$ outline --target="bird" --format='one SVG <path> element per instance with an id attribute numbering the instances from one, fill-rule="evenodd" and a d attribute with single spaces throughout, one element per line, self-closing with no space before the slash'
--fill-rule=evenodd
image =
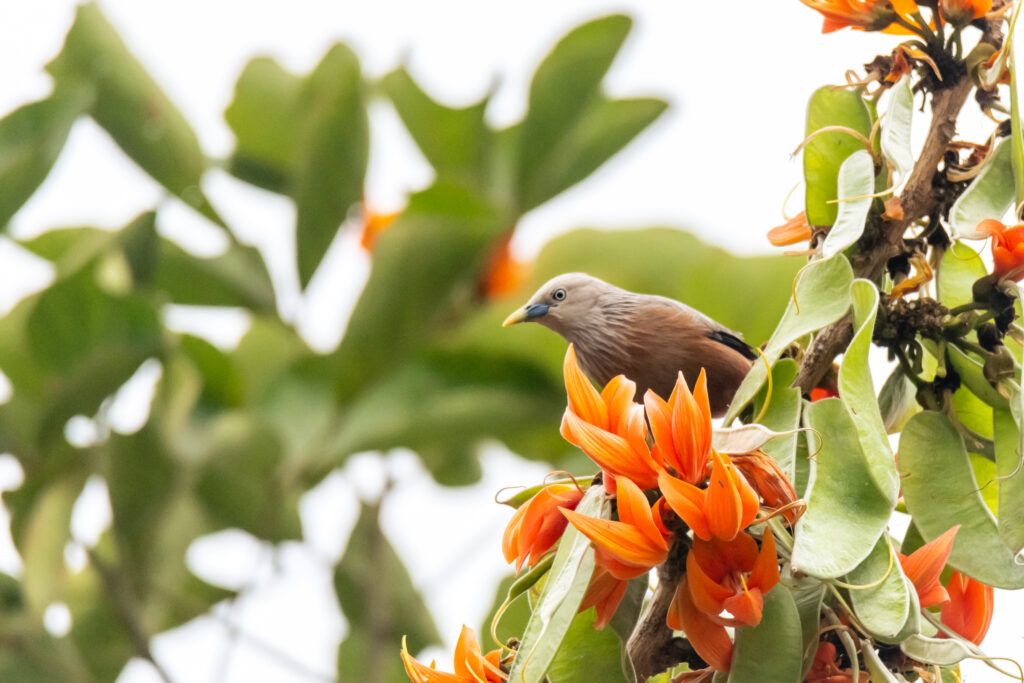
<path id="1" fill-rule="evenodd" d="M 582 272 L 560 274 L 541 286 L 525 305 L 517 309 L 503 321 L 505 327 L 524 322 L 537 322 L 559 334 L 574 346 L 580 366 L 593 381 L 602 386 L 620 373 L 636 383 L 638 401 L 650 389 L 667 401 L 681 371 L 690 387 L 695 385 L 702 367 L 706 372 L 710 406 L 713 418 L 724 415 L 736 390 L 758 356 L 740 335 L 686 304 L 666 297 L 627 291 Z"/>

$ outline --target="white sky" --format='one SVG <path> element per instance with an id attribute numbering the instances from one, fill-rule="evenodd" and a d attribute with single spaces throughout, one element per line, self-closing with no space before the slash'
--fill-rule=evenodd
<path id="1" fill-rule="evenodd" d="M 800 178 L 800 163 L 789 155 L 802 139 L 806 98 L 819 85 L 842 82 L 844 72 L 893 47 L 896 38 L 845 31 L 822 37 L 819 17 L 795 0 L 712 2 L 647 0 L 490 3 L 471 0 L 290 0 L 106 0 L 99 3 L 128 44 L 193 124 L 208 155 L 229 154 L 233 141 L 222 116 L 244 63 L 257 54 L 271 54 L 294 72 L 308 72 L 332 42 L 343 39 L 356 49 L 368 74 L 381 75 L 404 59 L 430 94 L 454 105 L 474 101 L 501 77 L 489 118 L 502 125 L 521 116 L 530 73 L 553 42 L 578 22 L 612 11 L 627 11 L 637 24 L 607 83 L 613 95 L 659 95 L 671 101 L 671 110 L 607 167 L 582 184 L 524 218 L 514 243 L 521 256 L 531 256 L 552 235 L 582 225 L 618 227 L 663 224 L 686 226 L 705 239 L 743 253 L 770 253 L 763 232 L 781 221 L 782 200 Z M 287 545 L 274 554 L 242 533 L 229 532 L 195 545 L 189 559 L 200 574 L 235 587 L 254 584 L 258 589 L 228 616 L 246 630 L 225 658 L 226 629 L 211 617 L 155 639 L 155 654 L 176 681 L 315 681 L 334 672 L 334 648 L 343 631 L 330 585 L 330 566 L 343 547 L 357 508 L 356 496 L 373 497 L 387 469 L 397 482 L 393 504 L 383 510 L 385 528 L 426 597 L 449 648 L 435 653 L 443 667 L 463 621 L 476 627 L 491 599 L 494 583 L 505 571 L 498 540 L 509 513 L 493 504 L 494 490 L 507 485 L 536 483 L 546 470 L 494 450 L 484 458 L 485 478 L 475 486 L 456 490 L 437 487 L 410 453 L 359 456 L 305 498 L 301 507 L 308 543 Z M 50 179 L 13 222 L 14 234 L 28 235 L 56 225 L 91 223 L 113 229 L 154 204 L 163 192 L 132 165 L 94 123 L 78 123 Z M 49 92 L 49 80 L 41 68 L 59 49 L 76 4 L 70 0 L 0 1 L 0 114 Z M 336 271 L 318 279 L 307 301 L 283 284 L 282 310 L 318 348 L 328 348 L 337 340 L 367 264 L 344 239 L 328 256 Z M 266 249 L 277 282 L 285 283 L 291 266 L 285 238 L 293 214 L 288 202 L 218 174 L 209 174 L 205 189 L 243 236 Z M 429 184 L 431 173 L 386 105 L 373 108 L 374 140 L 366 196 L 378 208 L 398 207 L 407 193 Z M 9 241 L 0 243 L 0 310 L 13 304 L 13 294 L 45 282 L 46 271 L 14 256 Z M 172 205 L 160 214 L 161 229 L 199 251 L 216 251 L 216 235 L 189 211 Z M 1019 594 L 1006 601 L 1003 594 L 987 648 L 992 655 L 1022 653 Z M 105 493 L 96 486 L 80 516 L 86 529 L 102 521 Z M 121 683 L 156 681 L 148 665 L 134 662 L 119 679 Z M 221 325 L 219 343 L 231 344 L 244 330 L 245 319 Z M 266 643 L 308 668 L 305 673 L 266 653 Z M 0 459 L 0 485 L 17 480 L 16 467 Z M 172 312 L 171 323 L 181 328 L 210 325 Z M 988 680 L 989 671 L 972 666 L 969 681 Z M 0 567 L 16 567 L 16 559 L 0 554 Z"/>

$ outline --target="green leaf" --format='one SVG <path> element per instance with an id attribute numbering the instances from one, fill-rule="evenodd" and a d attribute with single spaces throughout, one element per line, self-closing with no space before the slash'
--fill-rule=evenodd
<path id="1" fill-rule="evenodd" d="M 228 412 L 221 414 L 205 438 L 206 450 L 196 481 L 196 495 L 213 520 L 224 527 L 238 527 L 260 538 L 275 542 L 302 537 L 297 507 L 299 493 L 283 461 L 282 445 L 276 433 L 265 423 L 248 414 L 235 414 Z"/>
<path id="2" fill-rule="evenodd" d="M 901 632 L 911 615 L 911 593 L 915 592 L 913 585 L 906 578 L 896 555 L 896 550 L 890 546 L 889 538 L 883 534 L 868 557 L 847 575 L 848 582 L 855 587 L 848 590 L 853 608 L 859 620 L 873 636 L 891 640 Z"/>
<path id="3" fill-rule="evenodd" d="M 390 99 L 403 123 L 422 153 L 437 173 L 438 178 L 481 190 L 485 188 L 489 175 L 489 164 L 495 135 L 486 124 L 484 116 L 491 97 L 486 95 L 480 102 L 461 108 L 448 107 L 437 102 L 421 89 L 403 66 L 385 75 L 380 82 L 380 86 Z"/>
<path id="4" fill-rule="evenodd" d="M 909 418 L 921 410 L 916 400 L 916 387 L 901 368 L 897 366 L 885 381 L 879 393 L 878 406 L 887 434 L 899 433 Z"/>
<path id="5" fill-rule="evenodd" d="M 888 109 L 881 123 L 881 150 L 901 180 L 908 177 L 914 163 L 914 157 L 911 147 L 911 135 L 914 99 L 910 84 L 910 74 L 906 74 L 891 88 Z"/>
<path id="6" fill-rule="evenodd" d="M 768 364 L 773 365 L 790 343 L 807 334 L 833 323 L 847 313 L 851 305 L 850 289 L 853 279 L 852 269 L 844 256 L 840 255 L 833 258 L 815 262 L 804 270 L 797 282 L 795 290 L 796 301 L 791 300 L 778 324 L 764 348 L 763 352 Z M 766 380 L 767 373 L 763 362 L 757 362 L 752 368 L 737 391 L 723 422 L 728 425 L 742 410 L 758 391 Z"/>
<path id="7" fill-rule="evenodd" d="M 986 404 L 998 410 L 1009 411 L 1009 405 L 1006 398 L 989 382 L 985 375 L 983 363 L 973 354 L 964 352 L 951 343 L 946 346 L 947 357 L 963 383 L 973 393 Z"/>
<path id="8" fill-rule="evenodd" d="M 370 276 L 351 318 L 345 335 L 333 359 L 332 375 L 337 378 L 339 399 L 343 402 L 350 400 L 369 382 L 424 347 L 468 312 L 465 304 L 472 300 L 487 250 L 504 227 L 499 216 L 473 196 L 455 187 L 436 185 L 413 196 L 408 207 L 396 221 L 376 242 Z"/>
<path id="9" fill-rule="evenodd" d="M 942 639 L 929 637 L 918 634 L 912 636 L 900 644 L 901 651 L 909 657 L 920 662 L 942 666 L 952 666 L 972 655 L 968 646 L 963 642 L 957 639 L 942 638 Z"/>
<path id="10" fill-rule="evenodd" d="M 861 149 L 849 155 L 840 167 L 837 182 L 837 193 L 838 209 L 836 218 L 822 245 L 822 254 L 825 259 L 840 253 L 859 240 L 865 228 L 867 219 L 873 200 L 875 173 L 873 158 L 868 151 Z"/>
<path id="11" fill-rule="evenodd" d="M 593 626 L 597 610 L 591 608 L 573 617 L 557 653 L 552 661 L 547 673 L 547 680 L 551 683 L 590 683 L 597 681 L 632 683 L 634 677 L 631 670 L 624 670 L 624 666 L 631 667 L 624 653 L 624 644 L 612 629 L 597 630 Z"/>
<path id="12" fill-rule="evenodd" d="M 26 604 L 34 617 L 41 618 L 44 611 L 51 603 L 64 598 L 65 583 L 69 572 L 64 559 L 64 548 L 71 539 L 70 528 L 72 509 L 84 483 L 80 477 L 65 479 L 46 488 L 33 505 L 22 540 L 18 548 L 23 559 L 24 571 L 22 582 Z"/>
<path id="13" fill-rule="evenodd" d="M 334 588 L 343 613 L 349 625 L 349 634 L 340 646 L 338 654 L 338 676 L 340 681 L 398 681 L 404 677 L 402 662 L 398 655 L 405 635 L 410 653 L 416 653 L 429 645 L 440 644 L 441 640 L 429 611 L 399 557 L 379 527 L 377 506 L 364 504 L 343 557 L 334 571 Z"/>
<path id="14" fill-rule="evenodd" d="M 899 488 L 894 459 L 875 394 L 869 364 L 869 355 L 879 300 L 878 291 L 872 283 L 866 280 L 858 279 L 852 283 L 850 293 L 853 301 L 855 334 L 848 347 L 841 363 L 838 382 L 841 399 L 848 410 L 856 426 L 862 449 L 875 486 L 888 497 L 891 504 L 895 504 Z"/>
<path id="15" fill-rule="evenodd" d="M 167 296 L 172 302 L 187 305 L 244 307 L 261 313 L 276 313 L 275 296 L 267 269 L 257 250 L 251 246 L 232 244 L 224 254 L 212 257 L 198 257 L 186 252 L 171 241 L 160 238 L 159 251 L 151 284 L 153 288 Z"/>
<path id="16" fill-rule="evenodd" d="M 88 105 L 87 93 L 75 88 L 58 88 L 49 98 L 22 106 L 0 120 L 0 230 L 4 229 L 17 211 L 31 196 L 48 175 L 63 147 L 74 122 Z"/>
<path id="17" fill-rule="evenodd" d="M 798 612 L 801 626 L 803 662 L 800 681 L 806 676 L 813 662 L 816 651 L 816 644 L 819 639 L 819 631 L 821 623 L 821 611 L 826 588 L 824 584 L 814 579 L 804 578 L 803 582 L 796 579 L 795 587 L 791 590 Z"/>
<path id="18" fill-rule="evenodd" d="M 199 189 L 206 163 L 196 135 L 180 112 L 127 48 L 95 3 L 79 5 L 62 51 L 46 68 L 57 79 L 58 87 L 90 87 L 95 93 L 89 113 L 139 166 L 169 190 L 218 224 L 224 224 Z"/>
<path id="19" fill-rule="evenodd" d="M 900 442 L 898 463 L 903 493 L 908 509 L 925 540 L 933 539 L 957 524 L 961 525 L 948 561 L 949 565 L 987 584 L 1002 588 L 1024 588 L 1024 567 L 1015 563 L 1013 554 L 1001 541 L 995 521 L 981 498 L 962 439 L 945 415 L 929 411 L 913 416 L 904 429 Z"/>
<path id="20" fill-rule="evenodd" d="M 200 399 L 202 408 L 213 412 L 242 405 L 244 398 L 243 378 L 228 355 L 202 338 L 186 334 L 181 336 L 181 349 L 193 362 L 203 378 L 203 394 Z"/>
<path id="21" fill-rule="evenodd" d="M 804 147 L 803 154 L 804 179 L 806 184 L 805 197 L 805 210 L 809 224 L 827 226 L 836 222 L 838 206 L 828 202 L 837 199 L 837 183 L 841 165 L 853 152 L 866 149 L 862 141 L 846 132 L 828 131 L 817 135 Z M 836 89 L 831 86 L 822 86 L 811 96 L 807 110 L 806 135 L 810 136 L 820 129 L 829 126 L 843 126 L 859 132 L 866 138 L 870 133 L 873 122 L 871 113 L 864 101 L 859 90 L 847 89 Z"/>
<path id="22" fill-rule="evenodd" d="M 1024 548 L 1024 467 L 1021 460 L 1024 449 L 1024 441 L 1011 413 L 997 410 L 994 414 L 995 451 L 998 482 L 998 526 L 1001 539 L 1015 555 Z"/>
<path id="23" fill-rule="evenodd" d="M 811 404 L 806 411 L 807 426 L 820 433 L 821 446 L 812 462 L 807 496 L 807 510 L 797 523 L 792 559 L 793 569 L 821 578 L 836 578 L 852 571 L 870 554 L 888 521 L 892 507 L 886 496 L 877 488 L 858 439 L 857 428 L 844 405 L 838 399 L 824 399 Z"/>
<path id="24" fill-rule="evenodd" d="M 613 15 L 592 21 L 576 28 L 560 40 L 538 68 L 531 83 L 527 114 L 517 131 L 519 207 L 524 212 L 539 205 L 586 177 L 624 146 L 663 112 L 667 104 L 657 99 L 609 100 L 601 94 L 601 83 L 630 30 L 633 21 L 624 15 Z"/>
<path id="25" fill-rule="evenodd" d="M 583 598 L 595 568 L 594 553 L 589 540 L 570 525 L 562 536 L 553 566 L 547 577 L 544 589 L 528 623 L 509 673 L 509 679 L 529 683 L 540 683 L 560 650 Z M 604 491 L 603 486 L 591 486 L 575 510 L 580 514 L 606 519 L 610 517 L 610 506 L 603 501 Z"/>
<path id="26" fill-rule="evenodd" d="M 760 448 L 767 454 L 776 460 L 791 482 L 796 482 L 795 471 L 799 433 L 795 431 L 800 427 L 802 401 L 799 389 L 790 386 L 797 373 L 797 363 L 790 359 L 783 359 L 776 363 L 772 369 L 772 388 L 770 402 L 759 424 L 778 432 L 793 432 L 769 440 Z M 754 415 L 760 414 L 766 396 L 767 386 L 754 400 Z"/>
<path id="27" fill-rule="evenodd" d="M 299 134 L 300 114 L 296 106 L 304 80 L 289 72 L 273 59 L 268 57 L 256 57 L 246 65 L 236 84 L 233 99 L 223 115 L 236 137 L 236 147 L 229 161 L 231 173 L 245 181 L 275 192 L 286 194 L 291 181 L 291 176 Z"/>
<path id="28" fill-rule="evenodd" d="M 477 631 L 482 640 L 489 637 L 493 621 L 497 615 L 498 609 L 509 599 L 509 604 L 503 613 L 495 631 L 501 643 L 507 643 L 509 638 L 519 638 L 524 631 L 531 613 L 528 600 L 525 594 L 529 587 L 522 588 L 523 579 L 538 581 L 546 572 L 549 566 L 540 571 L 532 568 L 520 577 L 508 576 L 502 579 L 497 588 L 487 615 Z"/>
<path id="29" fill-rule="evenodd" d="M 977 224 L 984 219 L 1001 219 L 1013 203 L 1015 188 L 1011 155 L 1011 143 L 1005 139 L 996 144 L 995 150 L 986 165 L 954 203 L 949 212 L 949 223 L 952 239 L 984 239 L 988 237 L 987 233 L 977 230 Z"/>
<path id="30" fill-rule="evenodd" d="M 936 275 L 936 290 L 938 300 L 947 307 L 953 308 L 973 301 L 972 287 L 977 280 L 987 275 L 987 268 L 979 253 L 963 242 L 955 242 L 943 254 Z"/>
<path id="31" fill-rule="evenodd" d="M 369 158 L 369 128 L 365 90 L 357 57 L 347 46 L 337 44 L 331 48 L 304 83 L 298 104 L 305 117 L 299 132 L 296 150 L 292 193 L 297 209 L 296 235 L 299 279 L 303 287 L 308 284 L 351 206 L 361 201 L 363 196 L 363 182 Z"/>
<path id="32" fill-rule="evenodd" d="M 735 645 L 728 679 L 729 683 L 779 683 L 799 681 L 803 662 L 803 640 L 799 613 L 791 591 L 784 585 L 778 584 L 764 596 L 764 606 L 761 622 L 755 627 L 737 627 L 735 635 Z"/>

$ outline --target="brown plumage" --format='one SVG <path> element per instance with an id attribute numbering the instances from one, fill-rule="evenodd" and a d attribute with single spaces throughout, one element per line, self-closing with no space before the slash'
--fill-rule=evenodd
<path id="1" fill-rule="evenodd" d="M 555 277 L 542 286 L 528 302 L 505 320 L 504 325 L 530 321 L 537 322 L 560 334 L 574 345 L 581 368 L 601 387 L 620 373 L 637 383 L 639 400 L 649 388 L 666 400 L 671 393 L 678 372 L 682 371 L 690 387 L 696 382 L 701 368 L 706 369 L 711 411 L 717 417 L 724 414 L 735 391 L 750 368 L 756 354 L 738 335 L 695 309 L 669 298 L 626 291 L 584 273 L 569 273 Z"/>

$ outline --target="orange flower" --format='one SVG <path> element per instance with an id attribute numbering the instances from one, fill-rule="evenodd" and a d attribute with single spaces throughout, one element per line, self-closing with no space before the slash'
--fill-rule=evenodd
<path id="1" fill-rule="evenodd" d="M 826 641 L 820 641 L 813 662 L 803 683 L 845 683 L 853 681 L 852 672 L 848 669 L 840 669 L 837 663 L 837 649 L 833 643 Z"/>
<path id="2" fill-rule="evenodd" d="M 503 683 L 506 679 L 500 668 L 501 650 L 494 650 L 483 656 L 479 642 L 473 630 L 464 625 L 455 649 L 454 662 L 455 673 L 437 672 L 434 661 L 429 668 L 414 659 L 408 652 L 405 638 L 403 637 L 401 656 L 408 676 L 415 683 Z"/>
<path id="3" fill-rule="evenodd" d="M 630 479 L 624 477 L 618 480 L 617 502 L 619 521 L 596 519 L 565 509 L 561 511 L 574 526 L 595 545 L 595 561 L 617 579 L 624 580 L 639 576 L 665 561 L 668 553 L 670 533 L 661 521 L 662 504 L 660 499 L 650 508 L 643 493 Z"/>
<path id="4" fill-rule="evenodd" d="M 696 539 L 685 561 L 690 595 L 695 606 L 712 620 L 725 625 L 757 625 L 762 619 L 763 597 L 779 580 L 778 560 L 772 533 L 765 533 L 760 551 L 752 536 L 743 532 L 730 541 L 715 539 L 704 541 Z M 723 611 L 731 612 L 733 619 L 721 617 Z"/>
<path id="5" fill-rule="evenodd" d="M 594 628 L 599 630 L 604 628 L 612 619 L 626 591 L 628 581 L 615 578 L 605 567 L 598 566 L 593 575 L 578 611 L 582 612 L 591 607 L 596 607 L 596 618 L 593 624 Z"/>
<path id="6" fill-rule="evenodd" d="M 750 483 L 755 492 L 762 498 L 767 506 L 778 508 L 791 504 L 797 500 L 795 490 L 785 474 L 774 459 L 761 451 L 754 451 L 750 453 L 733 455 L 731 459 L 733 464 Z M 783 514 L 790 523 L 795 522 L 800 513 L 795 509 L 791 509 Z"/>
<path id="7" fill-rule="evenodd" d="M 528 268 L 526 264 L 514 258 L 510 248 L 511 233 L 499 241 L 498 247 L 492 255 L 482 285 L 484 295 L 489 301 L 517 291 L 525 280 Z"/>
<path id="8" fill-rule="evenodd" d="M 655 488 L 658 469 L 647 443 L 643 408 L 633 402 L 636 389 L 635 383 L 621 375 L 614 377 L 599 394 L 584 374 L 577 363 L 574 347 L 570 344 L 564 360 L 563 371 L 567 393 L 568 405 L 561 424 L 561 434 L 566 440 L 582 449 L 611 479 L 606 478 L 605 485 L 610 492 L 614 491 L 614 477 L 627 477 L 644 489 Z"/>
<path id="9" fill-rule="evenodd" d="M 941 608 L 941 621 L 966 639 L 977 645 L 981 644 L 989 627 L 993 615 L 994 601 L 994 591 L 992 587 L 954 570 L 947 588 L 949 599 Z"/>
<path id="10" fill-rule="evenodd" d="M 655 461 L 673 469 L 685 481 L 694 484 L 702 482 L 707 478 L 707 461 L 711 451 L 711 417 L 705 372 L 702 368 L 692 394 L 681 371 L 678 375 L 677 381 L 667 403 L 650 389 L 643 398 L 655 445 L 651 452 Z"/>
<path id="11" fill-rule="evenodd" d="M 773 246 L 787 246 L 810 240 L 812 235 L 810 227 L 807 221 L 805 211 L 801 212 L 785 223 L 775 227 L 768 231 L 767 238 Z"/>
<path id="12" fill-rule="evenodd" d="M 990 12 L 992 8 L 992 0 L 940 0 L 939 7 L 943 18 L 948 21 L 956 27 L 962 27 Z"/>
<path id="13" fill-rule="evenodd" d="M 658 484 L 668 505 L 693 531 L 696 537 L 706 541 L 715 538 L 730 540 L 751 523 L 759 509 L 759 498 L 750 485 L 731 463 L 729 457 L 712 449 L 713 466 L 708 486 L 705 490 L 662 472 L 659 476 Z"/>
<path id="14" fill-rule="evenodd" d="M 927 608 L 949 600 L 949 594 L 939 581 L 940 575 L 952 548 L 955 536 L 961 525 L 957 525 L 921 547 L 908 556 L 898 553 L 899 560 L 904 572 L 914 585 L 918 595 L 921 608 Z"/>
<path id="15" fill-rule="evenodd" d="M 684 574 L 678 586 L 673 600 L 668 610 L 666 622 L 670 629 L 683 631 L 698 655 L 714 669 L 727 672 L 730 670 L 733 648 L 733 644 L 724 626 L 712 620 L 694 604 L 688 584 L 688 577 Z"/>
<path id="16" fill-rule="evenodd" d="M 523 504 L 516 510 L 503 535 L 502 548 L 506 561 L 510 563 L 514 561 L 517 575 L 523 563 L 530 567 L 555 544 L 561 536 L 567 524 L 565 517 L 558 511 L 559 507 L 575 509 L 583 495 L 582 491 L 574 485 L 566 484 L 551 484 L 543 488 L 527 502 Z"/>
<path id="17" fill-rule="evenodd" d="M 884 0 L 800 0 L 806 5 L 822 14 L 824 18 L 822 33 L 832 32 L 847 27 L 867 31 L 882 31 L 890 33 L 910 33 L 901 26 L 891 26 L 901 15 L 905 20 L 908 14 L 917 10 L 916 3 L 911 0 L 892 0 L 891 3 Z"/>
<path id="18" fill-rule="evenodd" d="M 1024 275 L 1024 224 L 1008 227 L 999 221 L 992 219 L 987 219 L 980 222 L 977 227 L 979 230 L 987 232 L 991 235 L 991 247 L 995 267 L 993 273 L 1001 279 L 1006 278 L 1019 281 Z"/>
<path id="19" fill-rule="evenodd" d="M 374 212 L 364 201 L 363 208 L 363 222 L 360 243 L 363 248 L 368 252 L 372 252 L 375 243 L 380 234 L 384 232 L 397 218 L 401 212 L 388 213 L 384 214 Z"/>
<path id="20" fill-rule="evenodd" d="M 822 387 L 816 387 L 810 391 L 810 400 L 813 402 L 828 398 L 839 398 L 838 390 Z"/>

